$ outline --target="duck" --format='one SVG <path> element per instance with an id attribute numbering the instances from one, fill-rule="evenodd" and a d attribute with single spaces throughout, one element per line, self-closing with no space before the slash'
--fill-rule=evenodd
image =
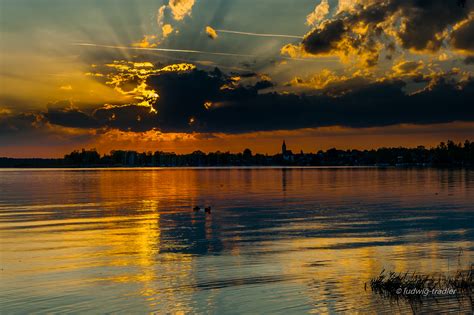
<path id="1" fill-rule="evenodd" d="M 192 209 L 196 212 L 197 212 L 201 210 L 202 209 L 198 206 L 196 206 Z"/>
<path id="2" fill-rule="evenodd" d="M 211 206 L 209 206 L 205 208 L 205 212 L 210 214 L 211 212 Z"/>

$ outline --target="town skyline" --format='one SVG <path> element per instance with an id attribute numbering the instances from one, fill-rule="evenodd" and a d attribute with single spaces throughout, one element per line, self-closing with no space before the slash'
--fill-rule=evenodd
<path id="1" fill-rule="evenodd" d="M 427 148 L 421 145 L 414 148 L 404 147 L 386 147 L 363 150 L 352 149 L 344 150 L 333 148 L 326 150 L 318 150 L 314 152 L 292 151 L 284 139 L 279 152 L 271 155 L 254 152 L 248 147 L 238 153 L 226 151 L 205 152 L 197 150 L 187 154 L 178 154 L 174 152 L 156 151 L 149 150 L 142 152 L 130 150 L 113 150 L 109 153 L 101 154 L 95 149 L 85 150 L 87 149 L 76 150 L 56 159 L 28 158 L 12 158 L 0 157 L 0 167 L 127 167 L 131 166 L 154 167 L 179 167 L 194 166 L 203 167 L 226 166 L 385 166 L 424 167 L 472 167 L 474 163 L 474 142 L 467 140 L 457 143 L 450 140 L 440 143 L 435 147 Z"/>

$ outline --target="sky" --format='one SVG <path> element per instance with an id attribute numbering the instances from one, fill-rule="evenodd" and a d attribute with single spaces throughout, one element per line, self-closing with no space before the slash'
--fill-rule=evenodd
<path id="1" fill-rule="evenodd" d="M 184 0 L 0 0 L 0 156 L 17 157 L 60 157 L 74 149 L 95 148 L 103 154 L 115 149 L 188 153 L 196 150 L 241 152 L 248 147 L 255 152 L 272 154 L 279 151 L 284 138 L 292 151 L 314 152 L 332 147 L 366 149 L 387 146 L 433 146 L 448 139 L 460 142 L 466 139 L 474 140 L 474 1 L 440 0 Z"/>

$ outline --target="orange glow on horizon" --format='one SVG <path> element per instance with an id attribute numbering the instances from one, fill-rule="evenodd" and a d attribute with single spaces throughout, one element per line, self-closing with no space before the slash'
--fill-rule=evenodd
<path id="1" fill-rule="evenodd" d="M 421 145 L 428 147 L 434 147 L 442 141 L 452 140 L 456 142 L 471 140 L 474 133 L 474 123 L 455 123 L 422 126 L 412 125 L 399 125 L 386 127 L 353 129 L 341 127 L 328 127 L 301 129 L 290 131 L 257 132 L 231 135 L 227 134 L 171 133 L 163 133 L 156 130 L 145 132 L 131 132 L 115 130 L 110 130 L 105 132 L 85 131 L 80 129 L 57 127 L 50 129 L 62 134 L 66 133 L 80 135 L 89 135 L 90 140 L 80 144 L 72 144 L 53 146 L 25 146 L 20 143 L 2 148 L 0 156 L 17 157 L 63 157 L 66 153 L 83 148 L 95 148 L 102 154 L 108 153 L 112 150 L 133 150 L 141 152 L 154 151 L 174 152 L 178 154 L 186 154 L 198 150 L 205 152 L 212 152 L 216 151 L 238 153 L 247 148 L 251 149 L 253 153 L 270 154 L 280 153 L 282 140 L 286 140 L 289 149 L 296 153 L 302 150 L 306 153 L 329 149 L 335 147 L 339 149 L 374 149 L 382 147 L 414 147 Z M 193 123 L 191 117 L 189 123 Z"/>

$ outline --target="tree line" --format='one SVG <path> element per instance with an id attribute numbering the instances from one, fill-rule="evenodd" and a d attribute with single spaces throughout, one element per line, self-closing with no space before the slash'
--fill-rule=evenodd
<path id="1" fill-rule="evenodd" d="M 155 151 L 141 152 L 126 150 L 113 150 L 108 154 L 100 155 L 95 149 L 89 150 L 77 150 L 65 155 L 63 159 L 24 159 L 0 158 L 0 167 L 145 167 L 149 166 L 162 167 L 188 167 L 225 166 L 369 166 L 373 165 L 384 166 L 440 166 L 469 167 L 474 166 L 474 143 L 467 140 L 463 143 L 456 143 L 452 141 L 442 142 L 434 148 L 426 148 L 422 146 L 411 148 L 398 147 L 394 148 L 383 148 L 368 150 L 342 150 L 334 148 L 325 151 L 321 150 L 316 153 L 307 153 L 301 152 L 296 154 L 290 153 L 284 155 L 280 154 L 271 155 L 253 154 L 249 148 L 240 153 L 220 152 L 221 151 L 206 153 L 199 151 L 188 154 L 178 154 L 171 152 Z"/>
<path id="2" fill-rule="evenodd" d="M 456 143 L 452 141 L 442 142 L 434 148 L 427 148 L 420 146 L 413 148 L 382 148 L 370 150 L 341 150 L 334 148 L 324 151 L 320 150 L 316 153 L 306 153 L 302 152 L 285 156 L 281 154 L 272 155 L 254 154 L 249 148 L 240 153 L 220 152 L 221 151 L 206 153 L 198 151 L 188 154 L 178 154 L 171 152 L 155 151 L 143 152 L 116 150 L 102 156 L 95 150 L 89 150 L 75 151 L 65 156 L 63 161 L 68 165 L 96 165 L 119 166 L 224 166 L 277 166 L 281 165 L 296 166 L 328 166 L 332 165 L 345 166 L 369 165 L 404 166 L 427 166 L 438 165 L 469 166 L 474 165 L 474 143 L 467 140 L 463 143 Z"/>

